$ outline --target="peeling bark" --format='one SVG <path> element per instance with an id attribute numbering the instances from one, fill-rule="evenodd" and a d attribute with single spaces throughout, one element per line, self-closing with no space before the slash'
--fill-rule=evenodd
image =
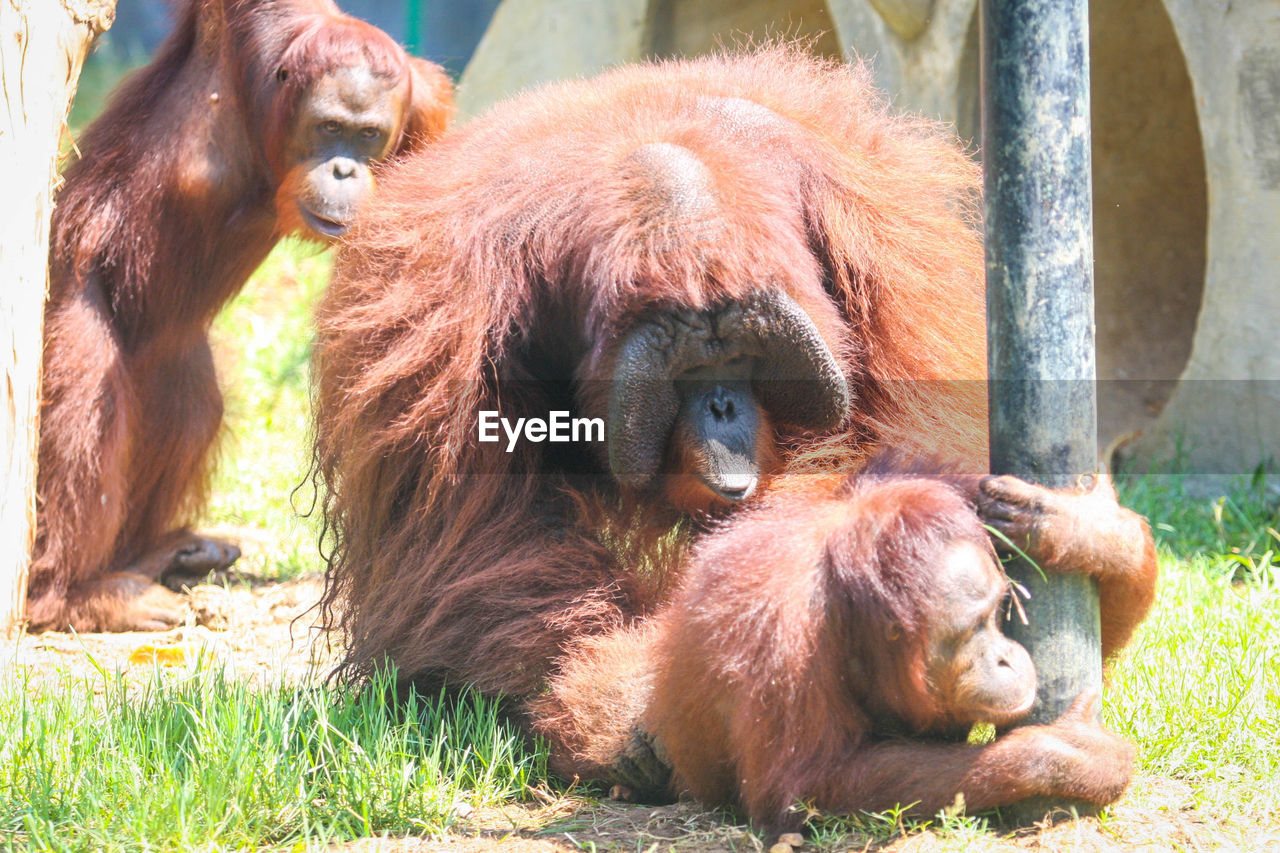
<path id="1" fill-rule="evenodd" d="M 0 205 L 0 417 L 0 446 L 7 454 L 0 461 L 0 633 L 22 622 L 29 555 L 35 532 L 37 446 L 44 300 L 48 289 L 48 240 L 54 193 L 58 186 L 57 153 L 82 66 L 94 39 L 114 20 L 115 0 L 0 0 L 0 162 L 4 169 L 4 193 Z"/>

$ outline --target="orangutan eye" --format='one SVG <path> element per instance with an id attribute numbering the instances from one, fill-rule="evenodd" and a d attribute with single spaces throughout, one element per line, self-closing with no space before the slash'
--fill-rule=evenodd
<path id="1" fill-rule="evenodd" d="M 360 137 L 371 140 L 379 136 L 379 132 L 377 128 L 371 127 L 365 127 L 360 130 Z"/>
<path id="2" fill-rule="evenodd" d="M 329 120 L 322 123 L 320 126 L 323 131 L 328 134 L 337 134 L 341 131 L 342 127 L 341 123 L 335 120 Z"/>

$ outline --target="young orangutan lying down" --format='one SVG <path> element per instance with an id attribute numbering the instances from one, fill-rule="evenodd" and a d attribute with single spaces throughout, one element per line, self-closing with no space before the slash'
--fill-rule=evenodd
<path id="1" fill-rule="evenodd" d="M 1134 749 L 1097 722 L 1097 694 L 1085 693 L 1055 723 L 1001 731 L 1030 711 L 1037 680 L 1028 652 L 1001 632 L 1012 594 L 982 521 L 1029 545 L 1029 555 L 1047 571 L 1089 573 L 1101 582 L 1104 656 L 1123 645 L 1152 601 L 1157 565 L 1140 517 L 1120 507 L 1106 478 L 1087 493 L 1054 492 L 1004 476 L 963 483 L 893 471 L 894 462 L 883 459 L 832 488 L 790 491 L 767 499 L 760 509 L 741 514 L 701 546 L 672 606 L 658 618 L 654 689 L 644 726 L 672 767 L 674 788 L 705 802 L 737 806 L 762 828 L 783 832 L 800 824 L 799 802 L 836 814 L 883 810 L 899 804 L 929 815 L 963 797 L 969 811 L 996 808 L 1037 794 L 1107 805 L 1119 797 L 1130 779 Z M 977 722 L 993 723 L 1002 733 L 988 745 L 967 744 L 964 737 Z"/>

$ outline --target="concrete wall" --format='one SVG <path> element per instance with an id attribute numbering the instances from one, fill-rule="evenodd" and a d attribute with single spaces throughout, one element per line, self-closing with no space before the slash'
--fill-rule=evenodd
<path id="1" fill-rule="evenodd" d="M 1100 435 L 1104 441 L 1128 436 L 1128 453 L 1162 460 L 1180 446 L 1192 471 L 1244 474 L 1265 458 L 1280 459 L 1280 113 L 1280 4 L 1272 0 L 1094 0 L 1090 9 L 1094 150 L 1096 281 L 1100 385 Z M 727 44 L 785 34 L 811 39 L 817 53 L 864 58 L 896 105 L 953 122 L 966 140 L 979 136 L 976 0 L 505 0 L 461 79 L 461 109 L 470 115 L 524 87 L 651 56 L 693 55 Z"/>
<path id="2" fill-rule="evenodd" d="M 1207 257 L 1203 299 L 1186 371 L 1161 417 L 1136 448 L 1143 453 L 1165 453 L 1184 435 L 1195 468 L 1232 473 L 1247 470 L 1261 458 L 1280 459 L 1280 217 L 1280 4 L 1270 0 L 1165 0 L 1190 73 L 1203 143 L 1208 192 Z"/>
<path id="3" fill-rule="evenodd" d="M 474 115 L 491 104 L 521 90 L 559 79 L 590 75 L 612 65 L 637 61 L 645 56 L 649 0 L 503 0 L 460 79 L 457 101 L 460 116 Z"/>

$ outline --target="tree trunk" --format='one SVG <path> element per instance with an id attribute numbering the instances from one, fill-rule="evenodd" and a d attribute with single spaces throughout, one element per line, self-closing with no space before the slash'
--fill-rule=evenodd
<path id="1" fill-rule="evenodd" d="M 27 572 L 35 528 L 35 496 L 43 310 L 48 284 L 48 243 L 53 194 L 59 180 L 56 167 L 59 144 L 84 59 L 96 36 L 109 27 L 114 17 L 115 0 L 0 0 L 0 161 L 6 189 L 0 210 L 0 415 L 0 483 L 0 634 L 19 624 L 24 611 Z"/>

